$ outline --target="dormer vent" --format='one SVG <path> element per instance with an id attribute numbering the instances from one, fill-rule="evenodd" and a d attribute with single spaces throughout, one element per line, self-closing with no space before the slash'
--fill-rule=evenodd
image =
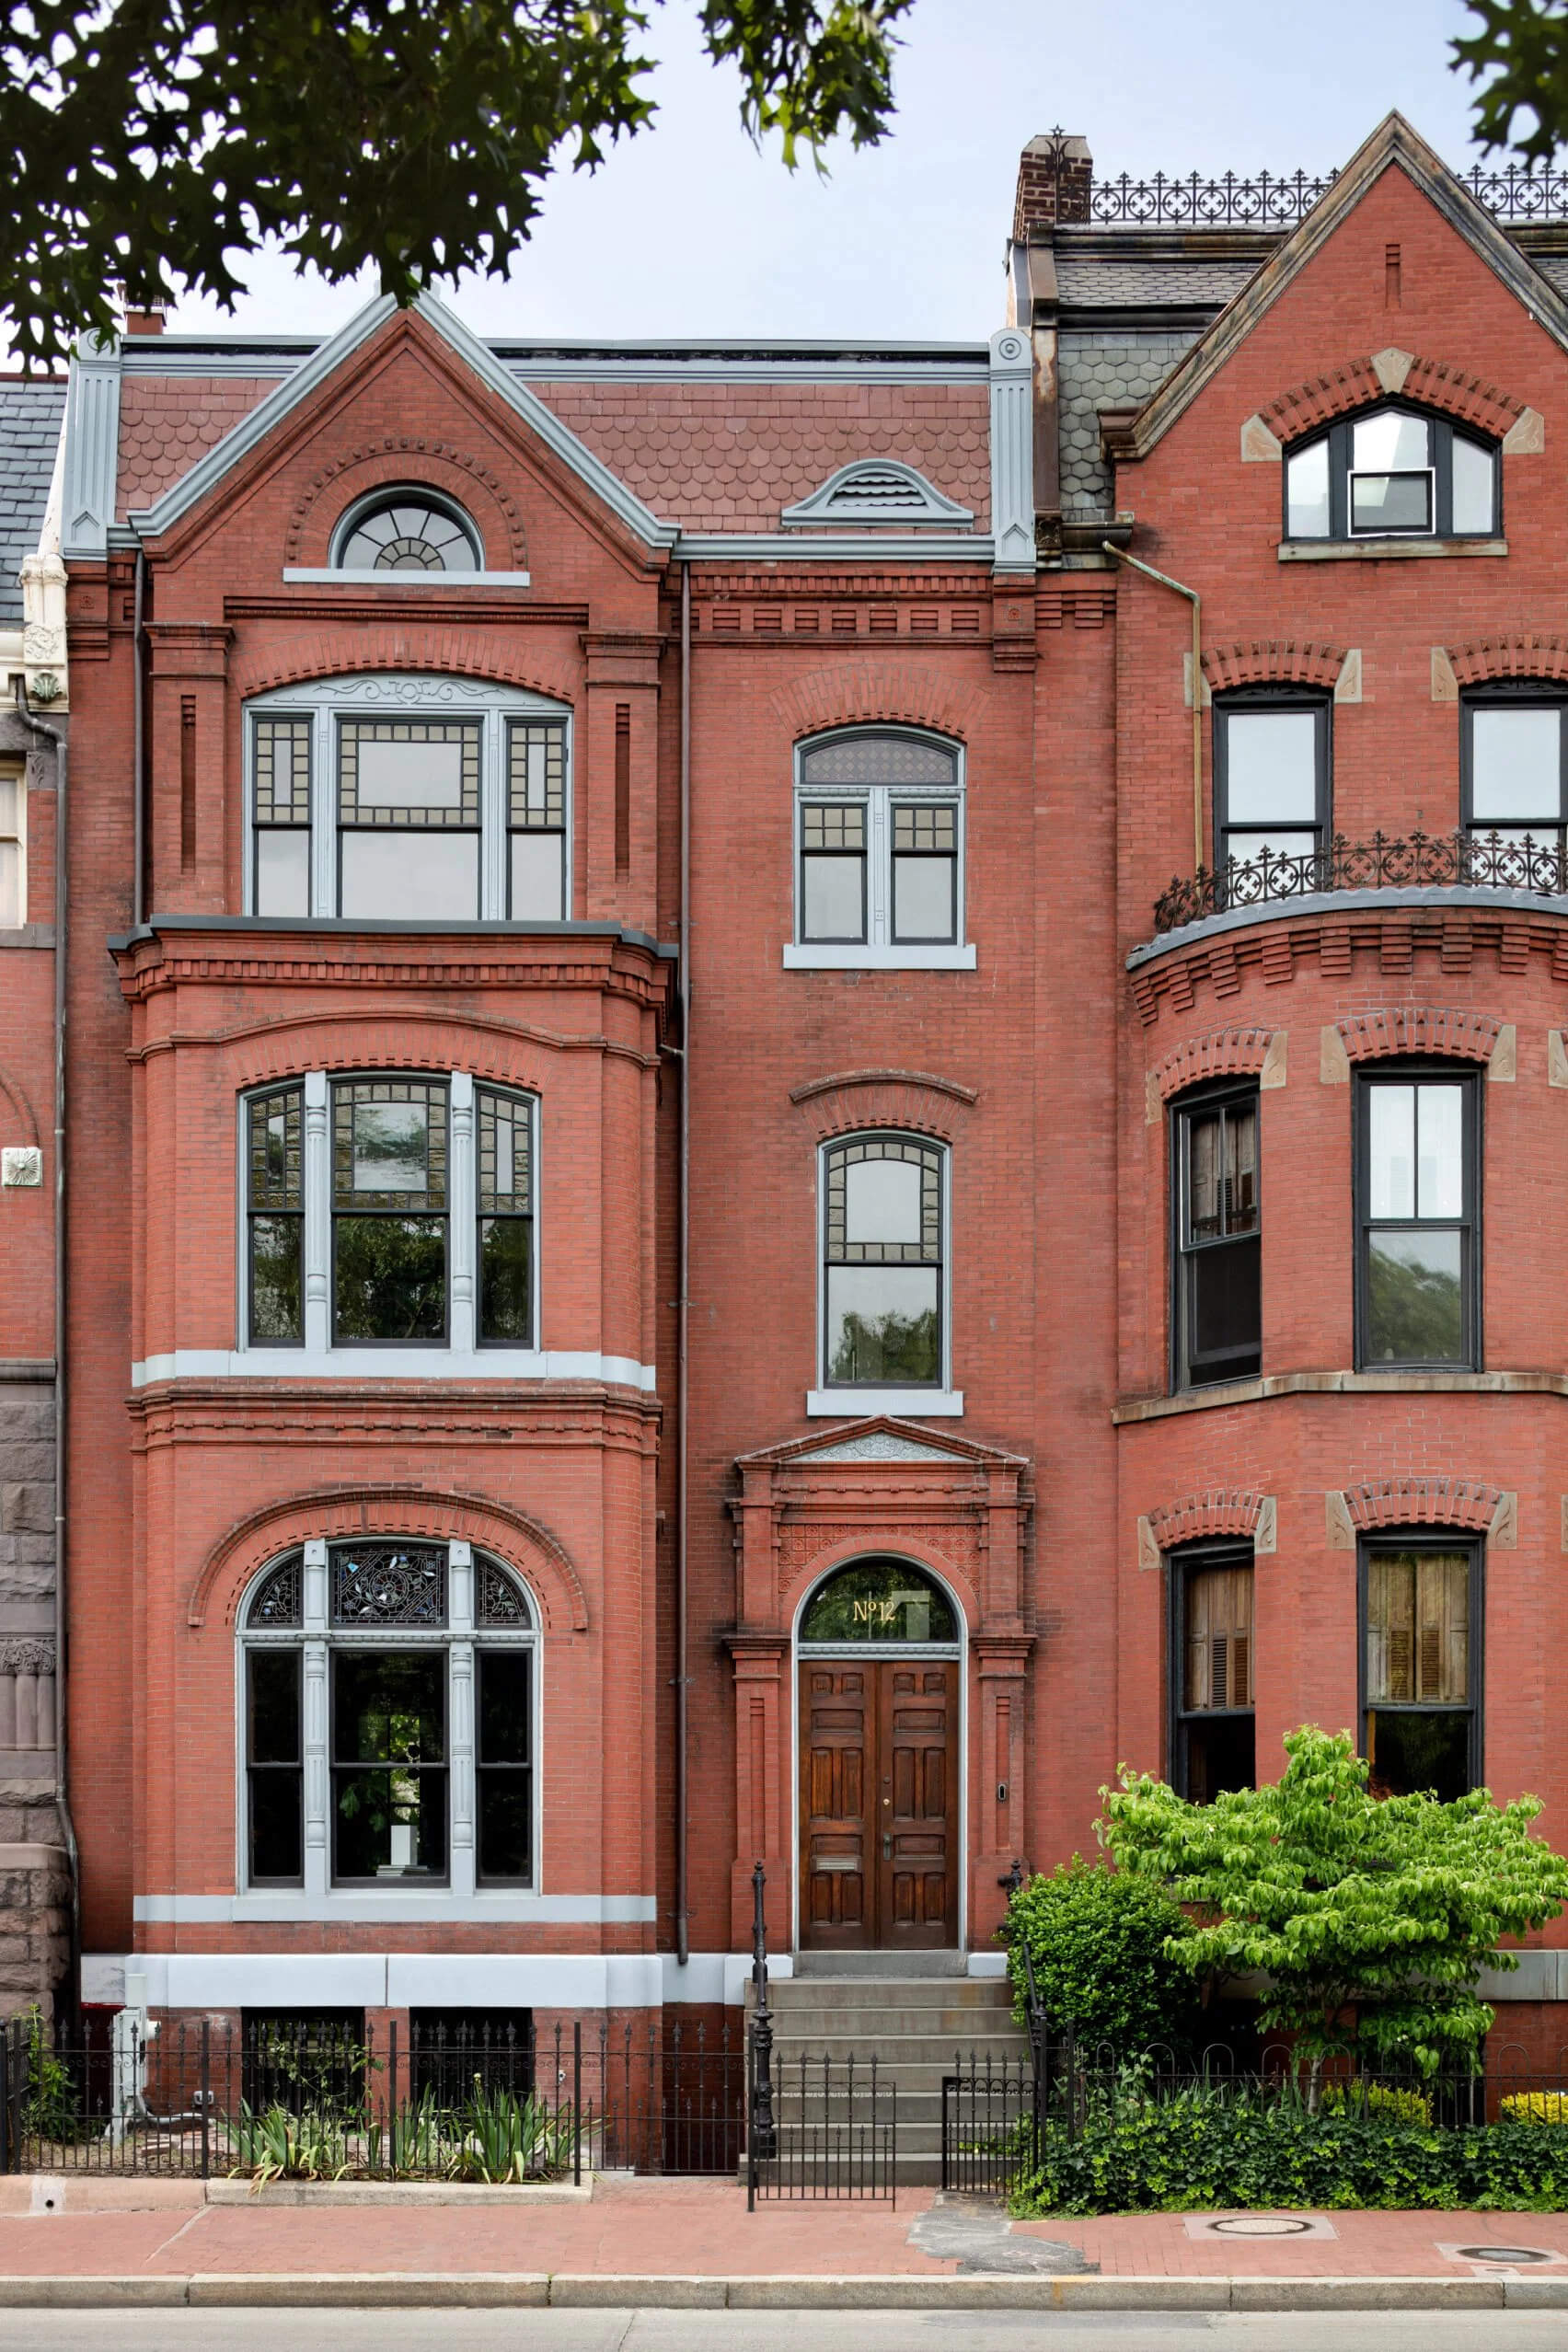
<path id="1" fill-rule="evenodd" d="M 895 459 L 859 460 L 839 468 L 809 497 L 781 512 L 783 525 L 895 525 L 905 528 L 937 525 L 951 529 L 973 526 L 974 513 L 944 496 L 913 467 Z"/>

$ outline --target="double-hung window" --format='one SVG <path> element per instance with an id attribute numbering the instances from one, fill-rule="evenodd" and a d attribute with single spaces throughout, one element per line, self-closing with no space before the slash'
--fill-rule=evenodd
<path id="1" fill-rule="evenodd" d="M 22 928 L 27 922 L 27 903 L 25 850 L 27 785 L 24 767 L 0 767 L 0 929 Z"/>
<path id="2" fill-rule="evenodd" d="M 1475 1073 L 1444 1066 L 1402 1064 L 1361 1075 L 1356 1086 L 1357 1358 L 1359 1368 L 1481 1367 L 1479 1089 Z"/>
<path id="3" fill-rule="evenodd" d="M 571 713 L 529 692 L 463 678 L 390 676 L 324 680 L 256 698 L 247 712 L 246 906 L 252 915 L 280 918 L 334 917 L 349 922 L 559 922 L 571 913 Z"/>
<path id="4" fill-rule="evenodd" d="M 1503 885 L 1561 892 L 1564 887 L 1564 826 L 1568 814 L 1568 698 L 1546 686 L 1495 687 L 1465 698 L 1461 715 L 1461 814 L 1470 839 L 1470 877 Z"/>
<path id="5" fill-rule="evenodd" d="M 1237 905 L 1314 888 L 1319 879 L 1320 855 L 1328 837 L 1330 801 L 1331 704 L 1327 695 L 1239 695 L 1216 703 L 1214 712 L 1216 865 L 1223 905 Z"/>
<path id="6" fill-rule="evenodd" d="M 946 1151 L 919 1136 L 867 1133 L 824 1146 L 821 1157 L 822 1219 L 821 1316 L 821 1392 L 812 1400 L 813 1410 L 854 1411 L 853 1391 L 911 1392 L 913 1410 L 921 1410 L 918 1392 L 948 1390 Z"/>
<path id="7" fill-rule="evenodd" d="M 972 967 L 974 955 L 963 943 L 964 784 L 960 747 L 940 738 L 899 730 L 856 730 L 804 744 L 797 751 L 795 928 L 784 958 L 788 966 Z"/>
<path id="8" fill-rule="evenodd" d="M 252 1343 L 276 1346 L 304 1345 L 304 1089 L 298 1083 L 250 1097 L 246 1107 L 247 1254 L 247 1321 Z"/>
<path id="9" fill-rule="evenodd" d="M 337 1081 L 333 1087 L 333 1337 L 336 1344 L 440 1343 L 446 1336 L 448 1282 L 448 1089 L 444 1083 L 413 1078 Z"/>
<path id="10" fill-rule="evenodd" d="M 1479 1545 L 1448 1536 L 1410 1536 L 1365 1543 L 1360 1562 L 1364 1752 L 1369 1763 L 1373 1793 L 1396 1795 L 1429 1790 L 1448 1802 L 1479 1784 L 1482 1775 L 1481 1712 L 1481 1560 Z"/>
<path id="11" fill-rule="evenodd" d="M 1394 402 L 1342 420 L 1287 453 L 1284 471 L 1286 536 L 1291 539 L 1353 539 L 1369 537 L 1493 537 L 1501 527 L 1499 471 L 1496 446 L 1442 419 Z"/>
<path id="12" fill-rule="evenodd" d="M 1261 1368 L 1261 1205 L 1259 1181 L 1259 1096 L 1253 1088 L 1182 1101 L 1172 1114 L 1176 1287 L 1173 1314 L 1175 1385 L 1183 1388 L 1255 1376 Z"/>
<path id="13" fill-rule="evenodd" d="M 1223 1793 L 1253 1786 L 1256 1654 L 1253 1629 L 1253 1562 L 1250 1546 L 1209 1545 L 1170 1554 L 1171 1737 L 1171 1775 L 1178 1793 L 1195 1803 L 1208 1803 Z"/>

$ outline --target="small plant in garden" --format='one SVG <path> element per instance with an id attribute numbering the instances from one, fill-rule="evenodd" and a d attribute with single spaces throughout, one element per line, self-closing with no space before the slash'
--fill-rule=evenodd
<path id="1" fill-rule="evenodd" d="M 1023 1952 L 1028 1947 L 1039 1996 L 1053 2021 L 1072 2023 L 1081 2041 L 1108 2041 L 1129 2050 L 1171 2035 L 1194 2000 L 1193 1970 L 1177 1948 L 1187 1925 L 1180 1908 L 1150 1876 L 1117 1871 L 1075 1855 L 1071 1862 L 1025 1883 L 1010 1900 L 1003 1929 L 1017 2011 L 1021 2023 L 1025 1983 Z"/>
<path id="2" fill-rule="evenodd" d="M 1568 2092 L 1534 2092 L 1505 2094 L 1498 2102 L 1499 2120 L 1557 2125 L 1568 2124 Z"/>
<path id="3" fill-rule="evenodd" d="M 235 2137 L 236 2173 L 253 2173 L 256 2188 L 280 2178 L 340 2180 L 349 2169 L 350 2154 L 343 2120 L 326 2108 L 309 2106 L 296 2115 L 279 2103 L 256 2114 L 243 2102 Z"/>
<path id="4" fill-rule="evenodd" d="M 561 2169 L 571 2161 L 573 2126 L 569 2117 L 558 2117 L 534 2094 L 521 2100 L 509 2089 L 490 2090 L 476 2076 L 467 2104 L 456 2120 L 456 2142 L 447 2167 L 452 2177 L 492 2183 L 519 2182 Z"/>
<path id="5" fill-rule="evenodd" d="M 1363 2069 L 1378 2063 L 1430 2076 L 1446 2065 L 1474 2069 L 1494 2014 L 1477 1991 L 1482 1967 L 1518 1966 L 1498 1939 L 1540 1928 L 1568 1902 L 1568 1862 L 1530 1830 L 1542 1804 L 1531 1796 L 1501 1806 L 1482 1789 L 1446 1804 L 1425 1794 L 1373 1798 L 1351 1737 L 1305 1726 L 1286 1737 L 1286 1768 L 1279 1781 L 1192 1804 L 1161 1781 L 1124 1771 L 1118 1789 L 1106 1791 L 1104 1841 L 1123 1874 L 1161 1890 L 1189 1910 L 1166 1944 L 1170 1960 L 1193 1972 L 1265 1975 L 1261 2016 L 1264 2029 L 1291 2034 L 1314 2097 L 1327 2059 L 1354 2050 Z"/>
<path id="6" fill-rule="evenodd" d="M 71 2141 L 81 2135 L 81 2115 L 77 2091 L 68 2065 L 51 2046 L 41 2009 L 36 2004 L 20 2014 L 26 2044 L 27 2081 L 21 2120 L 23 2132 L 47 2142 Z"/>

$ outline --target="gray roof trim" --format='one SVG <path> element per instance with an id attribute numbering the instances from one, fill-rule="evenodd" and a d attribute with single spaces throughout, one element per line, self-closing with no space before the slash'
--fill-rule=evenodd
<path id="1" fill-rule="evenodd" d="M 724 562 L 767 562 L 797 566 L 801 563 L 867 564 L 932 562 L 992 565 L 996 546 L 990 535 L 913 537 L 867 532 L 854 535 L 824 533 L 679 534 L 670 551 L 676 560 Z"/>
<path id="2" fill-rule="evenodd" d="M 120 392 L 120 349 L 115 341 L 80 339 L 70 365 L 66 402 L 61 552 L 65 559 L 102 559 L 107 554 L 109 528 L 114 518 L 117 475 Z"/>
<path id="3" fill-rule="evenodd" d="M 780 512 L 782 525 L 868 524 L 919 528 L 973 526 L 974 512 L 943 495 L 915 466 L 892 458 L 864 457 L 839 466 L 811 495 Z M 892 477 L 900 484 L 908 502 L 892 504 L 870 496 L 856 498 L 856 480 L 866 476 Z"/>
<path id="4" fill-rule="evenodd" d="M 986 362 L 953 362 L 939 356 L 927 365 L 883 359 L 803 357 L 798 361 L 738 357 L 732 361 L 695 354 L 691 361 L 643 358 L 630 352 L 624 358 L 563 359 L 549 355 L 509 359 L 507 363 L 520 379 L 530 383 L 568 382 L 624 382 L 681 384 L 875 384 L 902 386 L 985 384 L 989 377 Z"/>
<path id="5" fill-rule="evenodd" d="M 1474 885 L 1393 885 L 1362 891 L 1306 893 L 1231 910 L 1190 922 L 1134 949 L 1124 959 L 1128 972 L 1202 940 L 1268 922 L 1327 916 L 1352 920 L 1361 910 L 1389 908 L 1444 908 L 1502 909 L 1568 918 L 1568 899 L 1537 893 Z"/>
<path id="6" fill-rule="evenodd" d="M 859 349 L 824 340 L 731 346 L 716 342 L 526 343 L 490 340 L 485 346 L 501 365 L 524 382 L 773 383 L 872 383 L 906 386 L 984 383 L 989 372 L 984 346 L 890 342 Z M 167 335 L 127 339 L 121 346 L 121 368 L 128 373 L 172 376 L 288 377 L 318 348 L 313 339 L 269 337 L 251 343 Z"/>
<path id="7" fill-rule="evenodd" d="M 1401 115 L 1392 110 L 1363 144 L 1319 202 L 1224 308 L 1214 325 L 1159 389 L 1138 418 L 1134 437 L 1136 455 L 1146 455 L 1223 368 L 1262 317 L 1387 169 L 1399 167 L 1492 268 L 1528 313 L 1564 348 L 1568 350 L 1568 303 L 1519 249 Z"/>
<path id="8" fill-rule="evenodd" d="M 507 920 L 433 920 L 330 917 L 274 917 L 162 914 L 153 913 L 142 926 L 106 940 L 110 953 L 167 933 L 214 933 L 247 936 L 308 934 L 313 936 L 514 939 L 541 936 L 552 939 L 610 938 L 650 951 L 663 961 L 678 961 L 679 948 L 629 926 L 608 920 L 540 921 L 522 924 Z"/>

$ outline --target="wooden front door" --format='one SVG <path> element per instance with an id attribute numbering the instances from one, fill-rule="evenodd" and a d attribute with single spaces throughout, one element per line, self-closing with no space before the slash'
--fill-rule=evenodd
<path id="1" fill-rule="evenodd" d="M 800 1696 L 801 1943 L 805 1949 L 921 1949 L 954 1947 L 958 1943 L 957 1662 L 908 1659 L 813 1659 L 801 1662 Z"/>

